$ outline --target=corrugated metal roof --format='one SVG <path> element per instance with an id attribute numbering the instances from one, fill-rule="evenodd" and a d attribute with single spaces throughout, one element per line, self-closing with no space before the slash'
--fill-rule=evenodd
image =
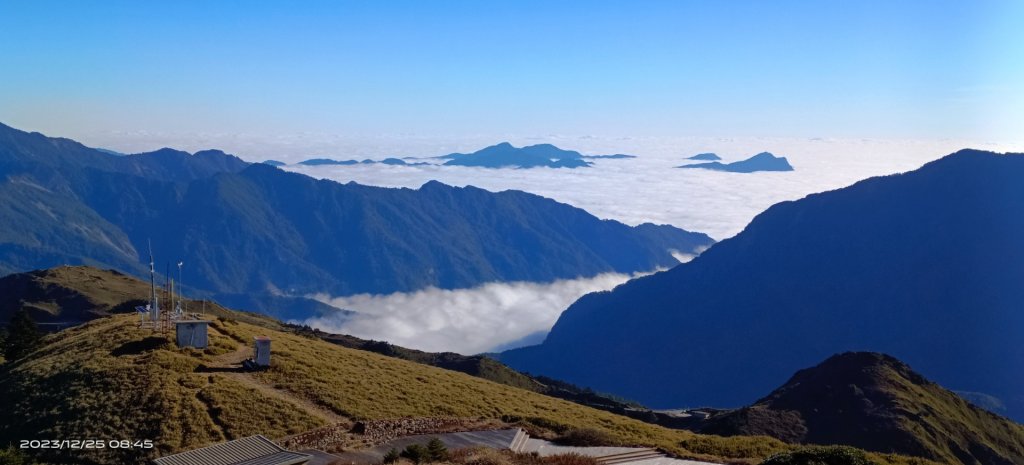
<path id="1" fill-rule="evenodd" d="M 257 435 L 159 458 L 154 460 L 155 465 L 296 465 L 305 463 L 310 459 L 310 455 L 287 451 L 268 439 L 260 435 Z"/>

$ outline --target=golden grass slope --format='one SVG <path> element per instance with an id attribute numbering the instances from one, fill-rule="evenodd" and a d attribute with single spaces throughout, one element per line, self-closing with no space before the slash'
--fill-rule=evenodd
<path id="1" fill-rule="evenodd" d="M 575 428 L 591 428 L 608 432 L 619 444 L 653 446 L 680 456 L 723 462 L 755 463 L 768 455 L 792 447 L 765 437 L 721 438 L 668 429 L 463 374 L 370 353 L 230 319 L 218 319 L 210 328 L 210 348 L 203 351 L 175 348 L 169 336 L 138 328 L 135 315 L 114 315 L 48 336 L 45 347 L 23 360 L 0 369 L 0 387 L 5 413 L 0 420 L 0 444 L 25 439 L 101 439 L 155 440 L 156 449 L 46 450 L 38 458 L 51 462 L 93 464 L 139 463 L 156 456 L 257 433 L 276 438 L 326 425 L 323 409 L 336 416 L 358 419 L 430 416 L 451 416 L 506 420 L 557 431 Z M 245 352 L 254 335 L 269 335 L 273 340 L 272 369 L 258 373 L 236 373 L 216 368 L 226 358 Z M 926 463 L 912 459 L 881 457 L 883 463 Z"/>

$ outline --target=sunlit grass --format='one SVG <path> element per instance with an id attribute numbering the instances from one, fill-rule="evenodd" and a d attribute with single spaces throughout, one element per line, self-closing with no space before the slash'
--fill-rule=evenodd
<path id="1" fill-rule="evenodd" d="M 735 463 L 757 463 L 764 457 L 793 447 L 767 437 L 724 438 L 668 429 L 460 373 L 330 344 L 323 341 L 237 321 L 221 320 L 211 325 L 209 350 L 176 349 L 171 337 L 136 328 L 135 316 L 121 315 L 101 319 L 47 337 L 45 347 L 22 362 L 0 372 L 0 387 L 9 407 L 0 424 L 0 439 L 6 441 L 34 438 L 73 439 L 154 439 L 157 450 L 50 451 L 41 457 L 58 463 L 71 456 L 89 464 L 138 463 L 154 456 L 257 433 L 276 438 L 325 425 L 322 416 L 284 398 L 301 398 L 354 420 L 408 417 L 449 416 L 477 419 L 497 419 L 526 426 L 539 434 L 559 434 L 575 429 L 601 431 L 617 445 L 656 447 L 678 456 Z M 242 376 L 198 370 L 201 365 L 212 366 L 219 355 L 246 349 L 256 334 L 272 337 L 272 369 Z M 254 387 L 258 382 L 284 393 L 282 398 L 268 397 Z M 901 458 L 881 459 L 881 463 L 910 464 Z"/>

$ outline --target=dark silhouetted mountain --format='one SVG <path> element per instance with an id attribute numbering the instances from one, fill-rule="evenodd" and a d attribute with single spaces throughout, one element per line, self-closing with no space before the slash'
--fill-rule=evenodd
<path id="1" fill-rule="evenodd" d="M 726 436 L 745 435 L 767 435 L 792 443 L 849 445 L 867 450 L 923 457 L 943 463 L 963 464 L 1010 465 L 1024 463 L 1024 426 L 973 405 L 951 392 L 923 377 L 895 358 L 878 353 L 853 352 L 832 356 L 817 366 L 799 371 L 785 384 L 750 406 L 714 416 L 706 421 L 700 432 Z"/>
<path id="2" fill-rule="evenodd" d="M 726 164 L 718 162 L 692 164 L 679 166 L 676 168 L 698 168 L 739 173 L 750 173 L 762 171 L 793 171 L 793 167 L 790 165 L 785 157 L 777 157 L 765 151 L 745 160 Z"/>
<path id="3" fill-rule="evenodd" d="M 722 159 L 716 153 L 701 153 L 690 157 L 686 158 L 690 160 L 713 161 L 717 161 Z"/>
<path id="4" fill-rule="evenodd" d="M 704 406 L 733 407 L 748 404 L 786 379 L 788 375 L 840 351 L 867 350 L 893 354 L 949 389 L 983 393 L 1004 401 L 1010 418 L 1024 419 L 1024 311 L 1024 240 L 1024 156 L 964 150 L 904 174 L 868 179 L 845 188 L 775 205 L 756 217 L 740 234 L 716 244 L 693 260 L 665 272 L 630 281 L 612 291 L 585 295 L 563 313 L 542 345 L 505 352 L 500 359 L 522 371 L 551 376 L 658 407 Z"/>
<path id="5" fill-rule="evenodd" d="M 360 163 L 355 160 L 345 160 L 341 161 L 337 160 L 321 158 L 315 158 L 302 161 L 297 164 L 302 165 L 312 166 L 333 165 L 354 165 Z"/>
<path id="6" fill-rule="evenodd" d="M 579 152 L 564 150 L 550 144 L 541 144 L 517 148 L 505 142 L 468 154 L 455 153 L 440 157 L 450 160 L 443 164 L 449 166 L 469 166 L 491 168 L 532 168 L 536 167 L 571 168 L 587 167 L 591 164 L 585 161 Z"/>
<path id="7" fill-rule="evenodd" d="M 261 163 L 276 167 L 287 166 L 287 164 L 283 162 L 276 160 L 266 160 Z"/>
<path id="8" fill-rule="evenodd" d="M 85 146 L 70 139 L 50 138 L 38 133 L 28 133 L 0 124 L 0 174 L 17 172 L 24 173 L 29 172 L 45 177 L 56 172 L 67 172 L 79 168 L 111 173 L 125 174 L 143 178 L 164 181 L 186 181 L 210 176 L 222 172 L 239 172 L 249 164 L 236 157 L 216 150 L 203 151 L 192 154 L 167 148 L 151 152 L 125 156 L 115 156 Z"/>
<path id="9" fill-rule="evenodd" d="M 596 218 L 582 210 L 518 190 L 495 193 L 472 187 L 456 188 L 432 181 L 419 189 L 391 189 L 323 181 L 258 163 L 235 172 L 235 158 L 214 151 L 191 155 L 171 150 L 121 157 L 101 153 L 64 139 L 53 139 L 9 129 L 0 133 L 0 236 L 0 272 L 7 273 L 70 264 L 86 264 L 120 269 L 142 277 L 147 271 L 149 240 L 159 261 L 185 261 L 185 285 L 212 292 L 227 304 L 244 308 L 256 302 L 266 305 L 258 309 L 276 315 L 274 295 L 381 293 L 418 290 L 425 287 L 464 288 L 495 281 L 548 281 L 613 272 L 633 272 L 675 265 L 670 250 L 690 251 L 713 242 L 705 235 L 665 226 L 644 225 L 635 227 Z"/>
<path id="10" fill-rule="evenodd" d="M 310 159 L 297 163 L 301 165 L 312 166 L 337 165 L 377 164 L 395 165 L 406 166 L 411 166 L 430 165 L 430 163 L 421 162 L 417 163 L 408 163 L 402 159 L 394 158 L 388 158 L 378 161 L 370 159 L 365 159 L 361 161 L 353 160 L 338 160 L 318 158 L 319 159 Z"/>

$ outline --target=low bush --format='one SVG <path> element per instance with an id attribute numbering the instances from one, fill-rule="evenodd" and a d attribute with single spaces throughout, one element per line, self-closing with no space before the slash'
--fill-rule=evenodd
<path id="1" fill-rule="evenodd" d="M 544 462 L 548 465 L 597 465 L 600 463 L 594 458 L 575 453 L 570 453 L 566 454 L 560 454 L 547 457 L 544 458 Z"/>
<path id="2" fill-rule="evenodd" d="M 419 444 L 413 444 L 408 446 L 401 452 L 400 456 L 409 460 L 416 464 L 430 462 L 430 454 L 426 447 Z"/>
<path id="3" fill-rule="evenodd" d="M 802 448 L 792 451 L 774 455 L 765 460 L 761 465 L 878 465 L 877 463 L 869 459 L 863 451 L 845 446 L 828 446 L 824 447 L 810 447 Z"/>

